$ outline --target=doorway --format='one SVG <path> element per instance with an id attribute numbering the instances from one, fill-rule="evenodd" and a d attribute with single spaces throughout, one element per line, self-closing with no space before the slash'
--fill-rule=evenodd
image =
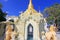
<path id="1" fill-rule="evenodd" d="M 33 26 L 30 24 L 29 23 L 27 30 L 27 40 L 33 40 Z"/>

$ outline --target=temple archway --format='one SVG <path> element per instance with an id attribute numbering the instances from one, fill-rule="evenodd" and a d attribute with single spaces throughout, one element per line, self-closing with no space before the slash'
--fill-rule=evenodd
<path id="1" fill-rule="evenodd" d="M 27 30 L 28 28 L 27 33 L 28 33 L 27 36 L 27 40 L 33 40 L 33 26 L 30 24 L 29 23 Z"/>

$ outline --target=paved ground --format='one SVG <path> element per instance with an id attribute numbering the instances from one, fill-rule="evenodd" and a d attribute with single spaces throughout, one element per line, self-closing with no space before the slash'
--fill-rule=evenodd
<path id="1" fill-rule="evenodd" d="M 57 40 L 60 40 L 60 32 L 57 32 L 57 36 L 56 34 L 57 37 Z"/>

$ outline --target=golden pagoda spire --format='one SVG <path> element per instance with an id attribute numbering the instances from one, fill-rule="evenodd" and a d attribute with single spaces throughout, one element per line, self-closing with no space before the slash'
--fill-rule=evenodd
<path id="1" fill-rule="evenodd" d="M 30 2 L 28 8 L 28 9 L 33 8 L 32 0 L 30 0 Z"/>

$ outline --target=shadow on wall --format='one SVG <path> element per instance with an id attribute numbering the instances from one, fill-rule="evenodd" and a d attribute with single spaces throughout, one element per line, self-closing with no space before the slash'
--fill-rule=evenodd
<path id="1" fill-rule="evenodd" d="M 6 24 L 5 23 L 1 23 L 0 26 L 0 40 L 4 40 L 5 34 Z"/>

